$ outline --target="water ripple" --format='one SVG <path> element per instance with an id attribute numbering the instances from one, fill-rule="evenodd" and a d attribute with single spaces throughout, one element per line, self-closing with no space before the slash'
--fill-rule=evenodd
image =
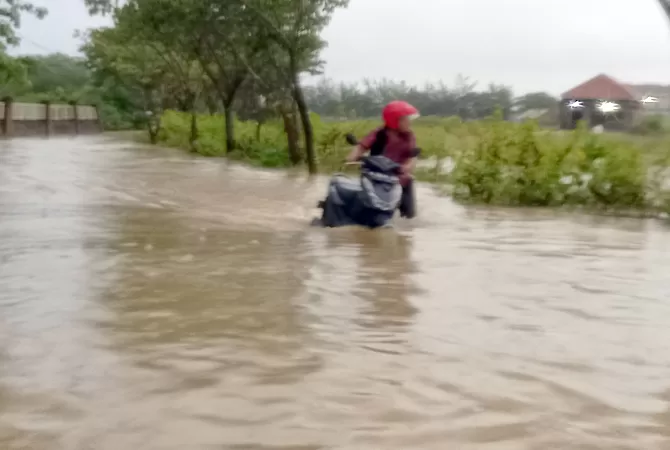
<path id="1" fill-rule="evenodd" d="M 667 349 L 670 309 L 670 239 L 667 228 L 658 222 L 577 216 L 555 211 L 465 208 L 420 187 L 421 217 L 412 223 L 400 220 L 397 231 L 319 230 L 305 226 L 327 181 L 298 174 L 259 170 L 164 149 L 140 148 L 102 136 L 76 139 L 7 141 L 0 155 L 0 443 L 1 449 L 229 449 L 234 450 L 481 449 L 665 449 L 670 447 L 670 354 Z"/>

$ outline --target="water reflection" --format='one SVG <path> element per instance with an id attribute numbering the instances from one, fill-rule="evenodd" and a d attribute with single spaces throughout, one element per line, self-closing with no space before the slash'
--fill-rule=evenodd
<path id="1" fill-rule="evenodd" d="M 116 263 L 109 273 L 110 284 L 100 300 L 116 314 L 107 324 L 121 341 L 118 346 L 128 349 L 136 348 L 142 351 L 155 347 L 166 348 L 172 345 L 225 346 L 240 345 L 271 353 L 289 352 L 308 342 L 297 302 L 301 295 L 301 263 L 295 259 L 300 250 L 299 235 L 278 235 L 270 233 L 234 231 L 217 228 L 207 228 L 182 216 L 167 212 L 128 210 L 126 214 L 117 214 L 120 219 L 115 246 L 121 252 Z"/>
<path id="2" fill-rule="evenodd" d="M 377 232 L 355 229 L 345 234 L 329 234 L 327 246 L 331 248 L 349 244 L 357 247 L 357 288 L 354 293 L 364 302 L 356 320 L 360 326 L 394 335 L 405 330 L 410 325 L 417 311 L 409 296 L 418 292 L 412 276 L 418 271 L 412 255 L 412 235 L 404 235 L 392 230 Z"/>

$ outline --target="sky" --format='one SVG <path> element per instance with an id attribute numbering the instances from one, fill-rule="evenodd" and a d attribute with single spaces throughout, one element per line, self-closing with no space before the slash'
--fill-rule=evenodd
<path id="1" fill-rule="evenodd" d="M 509 86 L 518 94 L 534 91 L 546 91 L 557 95 L 602 72 L 624 82 L 670 84 L 670 24 L 654 0 L 350 0 L 349 8 L 337 11 L 323 36 L 329 44 L 321 56 L 326 61 L 325 76 L 338 81 L 355 82 L 366 78 L 403 80 L 413 84 L 441 81 L 452 85 L 459 74 L 479 83 L 483 89 L 490 81 Z M 89 17 L 81 0 L 34 0 L 50 8 L 50 15 L 42 21 L 26 17 L 19 32 L 24 40 L 12 53 L 46 53 L 54 51 L 77 55 L 79 43 L 73 36 L 75 30 L 98 26 L 105 23 L 104 19 Z"/>

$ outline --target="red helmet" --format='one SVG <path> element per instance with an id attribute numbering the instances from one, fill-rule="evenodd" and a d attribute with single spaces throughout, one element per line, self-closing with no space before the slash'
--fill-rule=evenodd
<path id="1" fill-rule="evenodd" d="M 393 101 L 384 107 L 382 114 L 382 117 L 386 127 L 392 129 L 397 129 L 399 120 L 403 117 L 411 116 L 411 118 L 415 118 L 419 116 L 419 112 L 415 107 L 408 103 L 403 101 Z"/>

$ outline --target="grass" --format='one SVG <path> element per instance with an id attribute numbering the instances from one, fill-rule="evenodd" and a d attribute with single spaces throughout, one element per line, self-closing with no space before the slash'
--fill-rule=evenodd
<path id="1" fill-rule="evenodd" d="M 416 176 L 421 180 L 442 184 L 454 198 L 462 202 L 509 206 L 575 206 L 612 211 L 670 212 L 670 195 L 665 182 L 670 164 L 670 140 L 669 135 L 657 132 L 649 136 L 610 133 L 595 135 L 583 128 L 570 132 L 540 129 L 534 122 L 512 123 L 493 118 L 475 122 L 462 122 L 456 118 L 420 118 L 413 127 L 425 162 L 417 171 Z M 285 135 L 281 121 L 266 122 L 257 137 L 257 123 L 237 121 L 236 128 L 238 149 L 230 156 L 256 166 L 281 168 L 290 166 Z M 325 122 L 315 115 L 313 119 L 320 171 L 331 172 L 340 169 L 349 148 L 344 139 L 346 133 L 363 136 L 378 125 L 378 121 Z M 225 140 L 223 116 L 199 116 L 198 120 L 199 136 L 195 151 L 206 156 L 225 156 Z M 175 112 L 166 112 L 159 140 L 166 146 L 189 149 L 190 116 Z M 444 160 L 451 162 L 452 170 L 442 170 Z"/>

